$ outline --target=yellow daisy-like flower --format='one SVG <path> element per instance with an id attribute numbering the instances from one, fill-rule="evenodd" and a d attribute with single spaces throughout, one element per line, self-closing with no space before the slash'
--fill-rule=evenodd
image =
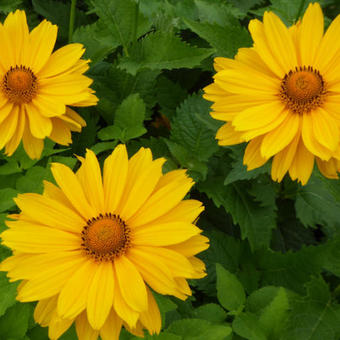
<path id="1" fill-rule="evenodd" d="M 125 145 L 119 145 L 104 162 L 103 177 L 95 154 L 88 150 L 85 158 L 81 158 L 82 164 L 76 174 L 64 164 L 52 163 L 52 172 L 58 187 L 48 181 L 44 183 L 43 195 L 30 193 L 20 195 L 14 200 L 22 212 L 9 216 L 14 220 L 5 222 L 9 228 L 1 234 L 3 244 L 11 248 L 14 255 L 2 262 L 0 270 L 7 271 L 11 281 L 23 280 L 18 289 L 18 300 L 23 302 L 39 300 L 34 313 L 35 320 L 43 326 L 49 326 L 49 339 L 58 339 L 75 320 L 77 333 L 80 340 L 96 340 L 99 334 L 103 340 L 118 339 L 122 325 L 133 334 L 142 335 L 145 327 L 151 334 L 160 332 L 161 322 L 159 309 L 148 286 L 160 294 L 169 294 L 184 300 L 192 293 L 186 279 L 204 277 L 205 265 L 195 255 L 208 247 L 208 239 L 200 234 L 201 230 L 193 224 L 203 209 L 201 202 L 192 199 L 182 200 L 194 183 L 183 170 L 175 170 L 162 175 L 163 158 L 152 160 L 151 150 L 142 148 L 129 160 Z"/>
<path id="2" fill-rule="evenodd" d="M 71 143 L 71 131 L 80 131 L 86 124 L 82 118 L 68 106 L 86 106 L 95 105 L 98 99 L 89 87 L 93 81 L 82 74 L 88 69 L 88 60 L 80 60 L 85 50 L 81 44 L 69 44 L 52 53 L 57 38 L 57 27 L 45 20 L 30 32 L 27 25 L 25 12 L 18 10 L 14 13 L 10 13 L 3 24 L 0 23 L 0 149 L 4 147 L 7 155 L 12 155 L 22 140 L 25 151 L 32 158 L 40 158 L 46 136 L 57 143 L 64 145 Z"/>
<path id="3" fill-rule="evenodd" d="M 340 45 L 339 41 L 340 31 L 340 15 L 335 19 L 324 35 L 324 24 L 322 11 L 319 4 L 315 3 L 309 5 L 301 22 L 287 28 L 273 12 L 264 12 L 263 23 L 258 20 L 250 20 L 249 29 L 254 42 L 253 47 L 240 49 L 234 59 L 222 58 L 215 58 L 215 68 L 217 72 L 214 78 L 214 83 L 205 88 L 205 98 L 214 102 L 212 117 L 227 122 L 218 131 L 216 137 L 221 145 L 231 145 L 249 141 L 244 156 L 244 162 L 250 170 L 261 166 L 273 157 L 271 175 L 274 180 L 280 181 L 288 171 L 291 178 L 306 184 L 312 172 L 315 160 L 320 170 L 326 177 L 337 178 L 337 173 L 340 169 L 340 104 Z"/>

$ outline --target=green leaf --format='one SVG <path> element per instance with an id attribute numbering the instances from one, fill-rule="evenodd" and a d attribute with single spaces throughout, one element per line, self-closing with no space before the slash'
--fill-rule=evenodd
<path id="1" fill-rule="evenodd" d="M 210 104 L 197 94 L 191 96 L 180 105 L 176 111 L 176 113 L 171 122 L 171 140 L 181 145 L 194 157 L 199 161 L 206 161 L 218 148 L 215 138 L 215 132 L 210 130 L 205 123 L 204 120 L 199 119 L 201 116 L 208 120 L 213 120 L 209 115 L 209 111 Z"/>
<path id="2" fill-rule="evenodd" d="M 214 202 L 217 207 L 223 206 L 226 210 L 233 218 L 234 223 L 240 226 L 243 239 L 248 238 L 252 249 L 257 249 L 263 247 L 268 247 L 271 239 L 272 231 L 276 226 L 276 219 L 275 206 L 270 205 L 266 206 L 260 204 L 252 197 L 247 192 L 249 186 L 247 182 L 239 182 L 224 186 L 215 175 L 211 175 L 205 182 L 199 184 L 200 191 L 205 192 Z"/>
<path id="3" fill-rule="evenodd" d="M 102 60 L 119 45 L 119 42 L 113 40 L 108 29 L 101 20 L 99 20 L 91 25 L 83 26 L 79 27 L 73 34 L 72 38 L 72 42 L 82 43 L 86 49 L 84 56 L 84 58 L 90 58 L 92 63 L 90 64 L 93 65 Z"/>
<path id="4" fill-rule="evenodd" d="M 216 51 L 216 54 L 220 57 L 233 57 L 237 51 L 240 46 L 247 47 L 251 45 L 251 41 L 250 36 L 246 29 L 237 23 L 237 24 L 226 26 L 221 26 L 217 24 L 212 24 L 205 22 L 197 22 L 190 20 L 185 20 L 186 25 L 194 32 L 209 43 Z"/>
<path id="5" fill-rule="evenodd" d="M 193 317 L 195 318 L 202 319 L 209 321 L 213 323 L 222 323 L 227 318 L 227 314 L 222 307 L 217 304 L 213 303 L 209 303 L 209 304 L 202 305 L 195 309 L 193 313 Z"/>
<path id="6" fill-rule="evenodd" d="M 39 166 L 35 166 L 27 170 L 26 174 L 18 179 L 16 185 L 17 190 L 24 193 L 27 192 L 31 192 L 42 193 L 43 189 L 43 180 L 45 179 L 53 182 L 53 178 L 49 169 Z"/>
<path id="7" fill-rule="evenodd" d="M 18 283 L 10 283 L 7 278 L 5 273 L 0 273 L 0 297 L 1 295 L 0 304 L 0 316 L 2 316 L 6 311 L 9 307 L 13 306 L 16 302 L 17 289 Z"/>
<path id="8" fill-rule="evenodd" d="M 168 327 L 167 331 L 182 336 L 182 340 L 223 340 L 231 333 L 231 329 L 229 326 L 215 325 L 212 324 L 208 321 L 200 319 L 182 319 L 174 322 Z"/>
<path id="9" fill-rule="evenodd" d="M 259 321 L 266 335 L 270 339 L 279 339 L 285 324 L 286 319 L 288 315 L 289 306 L 289 302 L 287 290 L 282 287 L 272 287 L 264 287 L 256 291 L 248 298 L 247 303 L 251 312 L 257 313 L 259 317 Z"/>
<path id="10" fill-rule="evenodd" d="M 232 324 L 233 331 L 237 334 L 246 339 L 253 340 L 267 340 L 267 336 L 266 338 L 264 331 L 261 326 L 255 315 L 248 312 L 249 313 L 243 313 L 237 316 L 234 320 Z"/>
<path id="11" fill-rule="evenodd" d="M 217 296 L 218 300 L 223 307 L 230 311 L 236 312 L 242 308 L 245 302 L 246 296 L 242 285 L 234 274 L 231 273 L 227 270 L 223 268 L 220 264 L 216 264 L 217 282 L 216 286 L 217 290 Z"/>
<path id="12" fill-rule="evenodd" d="M 125 53 L 128 53 L 128 47 L 131 42 L 134 41 L 148 30 L 150 25 L 146 19 L 138 10 L 138 6 L 134 0 L 118 0 L 114 1 L 108 0 L 91 0 L 91 4 L 92 4 L 96 13 L 110 32 L 113 41 L 118 43 L 123 46 Z"/>
<path id="13" fill-rule="evenodd" d="M 1 165 L 0 166 L 0 175 L 7 175 L 21 172 L 23 170 L 21 170 L 17 161 L 9 158 L 5 164 Z"/>
<path id="14" fill-rule="evenodd" d="M 21 339 L 25 335 L 28 328 L 29 321 L 33 308 L 32 304 L 24 303 L 17 303 L 5 311 L 7 313 L 0 317 L 0 334 L 3 339 Z"/>
<path id="15" fill-rule="evenodd" d="M 0 198 L 1 196 L 0 203 L 0 212 L 6 211 L 7 210 L 15 206 L 15 203 L 13 199 L 18 193 L 18 191 L 14 189 L 10 188 L 3 188 L 5 189 L 0 189 Z"/>
<path id="16" fill-rule="evenodd" d="M 97 143 L 91 147 L 91 150 L 97 155 L 102 152 L 110 150 L 111 152 L 114 149 L 118 142 L 119 141 L 114 141 L 110 142 L 105 142 Z"/>
<path id="17" fill-rule="evenodd" d="M 321 277 L 314 278 L 306 285 L 307 295 L 302 298 L 298 298 L 293 302 L 290 317 L 284 328 L 283 334 L 281 336 L 280 340 L 302 340 L 300 339 L 317 340 L 321 339 L 334 340 L 339 339 L 340 335 L 340 305 L 335 303 L 334 303 L 327 284 Z"/>
<path id="18" fill-rule="evenodd" d="M 200 65 L 201 61 L 208 57 L 213 53 L 213 49 L 200 48 L 192 46 L 186 43 L 172 33 L 166 32 L 149 33 L 145 38 L 133 45 L 130 52 L 130 56 L 124 56 L 120 61 L 119 67 L 134 75 L 139 71 L 146 68 L 153 70 L 185 68 L 191 68 Z"/>
<path id="19" fill-rule="evenodd" d="M 58 25 L 58 33 L 59 39 L 67 40 L 68 37 L 69 19 L 71 3 L 69 2 L 65 3 L 60 1 L 54 0 L 32 0 L 33 7 L 35 11 L 54 24 Z M 75 21 L 75 27 L 88 23 L 87 17 L 85 13 L 77 9 L 76 8 Z"/>
<path id="20" fill-rule="evenodd" d="M 13 11 L 19 7 L 22 3 L 22 0 L 1 0 L 0 5 L 0 12 L 4 12 L 2 13 L 7 14 L 12 11 Z"/>
<path id="21" fill-rule="evenodd" d="M 115 126 L 121 129 L 121 134 L 119 138 L 123 143 L 129 140 L 140 136 L 148 131 L 144 128 L 143 123 L 145 116 L 145 105 L 144 101 L 140 98 L 139 94 L 132 94 L 125 99 L 117 109 L 115 115 L 114 122 Z"/>
<path id="22" fill-rule="evenodd" d="M 231 157 L 233 158 L 232 165 L 232 170 L 228 174 L 225 179 L 224 183 L 225 185 L 236 182 L 236 181 L 241 180 L 252 179 L 256 178 L 260 175 L 266 173 L 270 173 L 270 164 L 268 161 L 265 165 L 251 171 L 247 171 L 247 167 L 243 163 L 243 158 L 246 145 L 242 144 L 241 145 L 237 145 L 230 148 L 231 150 Z"/>
<path id="23" fill-rule="evenodd" d="M 299 218 L 303 225 L 315 227 L 318 225 L 323 225 L 328 227 L 335 231 L 340 228 L 340 201 L 334 195 L 328 186 L 329 180 L 322 179 L 318 176 L 313 175 L 306 186 L 300 186 L 296 196 L 295 208 L 297 217 Z"/>
<path id="24" fill-rule="evenodd" d="M 122 132 L 121 128 L 116 125 L 111 125 L 105 127 L 98 132 L 98 138 L 103 141 L 118 139 L 121 137 L 122 133 Z"/>

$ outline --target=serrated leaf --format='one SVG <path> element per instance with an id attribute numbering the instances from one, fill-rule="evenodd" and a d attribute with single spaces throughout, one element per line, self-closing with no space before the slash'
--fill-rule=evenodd
<path id="1" fill-rule="evenodd" d="M 204 120 L 200 120 L 199 117 L 203 117 L 208 120 L 211 119 L 209 115 L 209 110 L 210 104 L 197 94 L 190 97 L 186 100 L 177 108 L 176 113 L 171 122 L 171 140 L 185 147 L 188 152 L 199 161 L 206 161 L 218 148 L 215 138 L 215 132 L 210 130 L 205 123 Z"/>
<path id="2" fill-rule="evenodd" d="M 18 191 L 12 188 L 3 188 L 5 189 L 0 189 L 0 198 L 1 196 L 0 203 L 0 212 L 6 211 L 7 210 L 15 206 L 15 201 L 14 203 L 13 199 L 18 193 Z"/>
<path id="3" fill-rule="evenodd" d="M 200 65 L 201 61 L 208 57 L 213 53 L 213 49 L 200 48 L 192 46 L 184 42 L 172 33 L 159 31 L 159 32 L 149 34 L 140 41 L 133 45 L 130 51 L 130 56 L 125 56 L 120 60 L 119 67 L 134 75 L 139 71 L 143 69 L 159 70 L 164 69 L 191 68 Z"/>
<path id="4" fill-rule="evenodd" d="M 43 180 L 45 179 L 53 182 L 53 178 L 49 169 L 39 166 L 35 166 L 27 170 L 26 174 L 18 179 L 16 184 L 16 188 L 18 191 L 23 193 L 28 192 L 33 192 L 42 193 L 43 189 Z"/>
<path id="5" fill-rule="evenodd" d="M 0 297 L 1 295 L 0 304 L 0 316 L 2 316 L 9 307 L 13 306 L 16 302 L 17 289 L 18 283 L 10 283 L 7 278 L 5 273 L 0 273 Z"/>
<path id="6" fill-rule="evenodd" d="M 305 297 L 294 300 L 292 304 L 292 309 L 289 320 L 286 324 L 280 339 L 283 340 L 298 340 L 302 339 L 315 340 L 325 339 L 330 340 L 334 340 L 339 339 L 340 333 L 340 305 L 333 302 L 327 283 L 320 277 L 314 278 L 306 285 L 307 290 L 307 294 Z"/>
<path id="7" fill-rule="evenodd" d="M 92 63 L 91 62 L 92 67 L 97 62 L 102 60 L 119 45 L 119 42 L 114 40 L 110 34 L 108 30 L 107 26 L 105 26 L 101 20 L 99 20 L 91 25 L 83 26 L 79 27 L 73 34 L 72 38 L 72 42 L 82 43 L 86 49 L 84 56 L 84 58 L 90 58 Z"/>
<path id="8" fill-rule="evenodd" d="M 119 138 L 123 143 L 133 138 L 139 137 L 148 131 L 143 127 L 143 122 L 145 118 L 145 105 L 144 101 L 140 98 L 139 94 L 132 94 L 125 99 L 117 109 L 115 115 L 114 121 L 114 125 L 121 130 L 121 134 Z"/>
<path id="9" fill-rule="evenodd" d="M 206 22 L 197 22 L 190 20 L 184 20 L 187 26 L 200 37 L 205 40 L 216 50 L 216 54 L 220 57 L 228 57 L 230 58 L 234 56 L 240 46 L 246 47 L 251 45 L 251 41 L 250 36 L 246 29 L 237 23 L 237 24 L 225 26 L 221 26 L 217 24 L 213 24 Z"/>
<path id="10" fill-rule="evenodd" d="M 12 11 L 13 11 L 19 7 L 22 3 L 22 0 L 1 0 L 0 5 L 0 12 L 4 12 L 2 13 L 7 14 Z"/>
<path id="11" fill-rule="evenodd" d="M 242 285 L 235 275 L 231 273 L 220 265 L 221 264 L 216 264 L 217 282 L 216 286 L 217 290 L 217 296 L 218 300 L 223 307 L 230 311 L 235 312 L 241 309 L 244 303 L 246 298 L 244 290 Z"/>
<path id="12" fill-rule="evenodd" d="M 33 7 L 35 11 L 50 21 L 54 24 L 58 25 L 58 35 L 60 39 L 66 40 L 68 36 L 69 23 L 69 19 L 71 4 L 70 2 L 65 3 L 60 1 L 54 0 L 32 0 Z M 75 27 L 86 24 L 88 21 L 87 17 L 83 11 L 76 9 L 75 16 Z"/>
<path id="13" fill-rule="evenodd" d="M 182 319 L 174 322 L 168 327 L 167 331 L 174 334 L 182 336 L 182 340 L 223 340 L 231 333 L 231 329 L 229 326 L 215 325 L 212 324 L 208 321 L 200 319 Z"/>
<path id="14" fill-rule="evenodd" d="M 207 320 L 214 323 L 221 323 L 227 318 L 227 314 L 223 308 L 220 305 L 212 303 L 202 305 L 195 309 L 193 313 L 193 317 L 195 318 Z"/>
<path id="15" fill-rule="evenodd" d="M 248 238 L 252 249 L 257 249 L 263 247 L 268 247 L 271 239 L 272 231 L 276 226 L 276 219 L 275 206 L 263 206 L 257 202 L 247 193 L 248 185 L 246 182 L 235 183 L 225 186 L 214 176 L 199 185 L 200 190 L 206 193 L 214 202 L 217 207 L 222 205 L 233 218 L 234 223 L 239 225 L 241 229 L 242 238 Z"/>
<path id="16" fill-rule="evenodd" d="M 265 332 L 266 336 L 270 339 L 279 339 L 283 326 L 284 328 L 285 323 L 284 323 L 288 315 L 289 305 L 288 295 L 286 289 L 282 287 L 264 287 L 255 292 L 249 297 L 247 301 L 247 305 L 250 311 L 257 313 L 259 318 L 259 322 Z"/>
<path id="17" fill-rule="evenodd" d="M 255 315 L 248 312 L 247 313 L 243 313 L 237 316 L 234 320 L 232 324 L 233 331 L 237 334 L 246 339 L 251 340 L 267 340 L 267 336 L 266 338 L 264 331 L 261 326 Z"/>
<path id="18" fill-rule="evenodd" d="M 251 171 L 247 171 L 247 167 L 243 163 L 243 158 L 244 152 L 246 145 L 242 144 L 241 145 L 237 145 L 230 148 L 232 153 L 230 154 L 233 159 L 232 163 L 232 168 L 226 177 L 224 183 L 226 185 L 241 180 L 252 179 L 256 178 L 260 175 L 266 173 L 270 173 L 270 165 L 268 161 L 265 165 Z"/>
<path id="19" fill-rule="evenodd" d="M 23 338 L 28 328 L 29 319 L 31 315 L 33 308 L 32 304 L 24 303 L 17 303 L 5 311 L 7 313 L 0 317 L 0 334 L 3 339 L 19 339 Z"/>
<path id="20" fill-rule="evenodd" d="M 125 53 L 128 53 L 128 48 L 129 44 L 147 31 L 150 25 L 146 19 L 138 10 L 138 6 L 136 2 L 132 0 L 118 0 L 114 1 L 108 0 L 91 0 L 91 4 L 92 4 L 96 13 L 108 29 L 112 37 L 112 40 L 117 42 L 124 47 Z"/>
<path id="21" fill-rule="evenodd" d="M 318 224 L 327 226 L 334 230 L 340 228 L 340 203 L 331 192 L 325 181 L 330 181 L 328 180 L 324 180 L 319 177 L 314 175 L 305 186 L 299 188 L 296 197 L 295 207 L 297 216 L 304 226 L 309 226 L 316 227 Z"/>

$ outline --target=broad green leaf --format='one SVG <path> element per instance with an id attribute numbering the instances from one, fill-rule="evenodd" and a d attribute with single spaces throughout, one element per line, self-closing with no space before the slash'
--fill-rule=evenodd
<path id="1" fill-rule="evenodd" d="M 0 175 L 7 175 L 15 173 L 21 172 L 21 170 L 17 161 L 13 159 L 9 158 L 5 164 L 1 165 L 0 166 Z"/>
<path id="2" fill-rule="evenodd" d="M 327 284 L 321 277 L 314 277 L 306 286 L 307 294 L 305 297 L 297 298 L 293 302 L 289 320 L 285 325 L 283 333 L 280 338 L 280 340 L 299 340 L 303 339 L 314 340 L 318 340 L 322 339 L 333 340 L 339 339 L 340 335 L 340 305 L 335 303 L 334 303 Z"/>
<path id="3" fill-rule="evenodd" d="M 193 315 L 194 318 L 202 319 L 215 323 L 220 323 L 224 322 L 227 317 L 227 313 L 225 311 L 220 305 L 213 303 L 208 303 L 210 304 L 205 304 L 200 306 L 194 310 Z"/>
<path id="4" fill-rule="evenodd" d="M 51 173 L 49 169 L 39 166 L 35 166 L 27 170 L 26 174 L 18 179 L 16 184 L 16 188 L 18 191 L 23 193 L 28 192 L 33 192 L 42 193 L 43 189 L 43 180 L 45 179 L 53 182 L 53 178 Z"/>
<path id="5" fill-rule="evenodd" d="M 185 147 L 191 156 L 195 158 L 199 161 L 206 161 L 218 148 L 217 143 L 215 140 L 215 133 L 208 128 L 204 121 L 199 119 L 199 117 L 204 117 L 204 119 L 211 119 L 209 115 L 209 110 L 210 104 L 199 95 L 193 95 L 186 100 L 177 108 L 176 113 L 171 122 L 171 140 Z"/>
<path id="6" fill-rule="evenodd" d="M 243 160 L 245 145 L 241 144 L 242 145 L 236 145 L 230 148 L 232 153 L 230 154 L 233 159 L 232 163 L 232 169 L 227 175 L 224 182 L 225 185 L 236 182 L 236 181 L 241 180 L 252 179 L 256 178 L 260 175 L 266 173 L 270 173 L 270 164 L 268 161 L 265 165 L 251 171 L 247 171 L 247 166 L 243 164 Z"/>
<path id="7" fill-rule="evenodd" d="M 139 71 L 143 69 L 159 70 L 164 69 L 191 68 L 200 65 L 201 61 L 208 57 L 213 53 L 212 49 L 194 47 L 183 41 L 172 33 L 164 32 L 149 33 L 147 36 L 133 45 L 130 51 L 130 56 L 125 56 L 120 60 L 119 67 L 134 75 Z"/>
<path id="8" fill-rule="evenodd" d="M 200 319 L 183 319 L 174 322 L 168 327 L 167 331 L 174 334 L 182 336 L 182 340 L 224 340 L 231 332 L 231 328 L 228 326 L 220 325 L 216 325 L 212 324 L 208 321 Z"/>
<path id="9" fill-rule="evenodd" d="M 0 5 L 0 12 L 7 14 L 10 12 L 15 10 L 16 9 L 22 4 L 23 0 L 1 0 Z"/>
<path id="10" fill-rule="evenodd" d="M 0 317 L 0 332 L 2 339 L 21 339 L 25 335 L 28 328 L 29 321 L 31 314 L 33 310 L 33 306 L 28 303 L 17 303 L 11 307 L 7 309 L 6 313 Z"/>
<path id="11" fill-rule="evenodd" d="M 0 273 L 0 297 L 1 295 L 0 303 L 0 316 L 2 316 L 6 311 L 9 307 L 13 306 L 16 302 L 17 289 L 18 283 L 10 283 L 7 278 L 5 273 L 1 272 L 3 273 Z"/>
<path id="12" fill-rule="evenodd" d="M 282 287 L 275 287 L 271 286 L 267 287 L 264 287 L 256 291 L 248 297 L 247 304 L 249 311 L 256 313 L 259 317 L 259 321 L 266 335 L 270 339 L 279 339 L 280 335 L 285 324 L 286 319 L 288 315 L 289 305 L 289 301 L 288 294 L 286 289 Z"/>
<path id="13" fill-rule="evenodd" d="M 237 334 L 246 339 L 251 340 L 267 340 L 264 330 L 255 315 L 251 313 L 247 312 L 248 313 L 242 313 L 235 318 L 232 324 L 233 331 Z"/>
<path id="14" fill-rule="evenodd" d="M 69 1 L 65 3 L 61 1 L 53 0 L 32 0 L 33 7 L 35 11 L 54 24 L 58 25 L 58 35 L 59 39 L 67 40 L 68 35 L 70 10 L 71 6 L 71 2 Z M 88 23 L 87 17 L 85 13 L 77 9 L 76 8 L 75 19 L 75 27 Z"/>
<path id="15" fill-rule="evenodd" d="M 144 101 L 140 98 L 139 94 L 132 94 L 123 101 L 116 111 L 114 121 L 114 126 L 120 128 L 121 132 L 119 139 L 123 142 L 125 142 L 133 138 L 138 137 L 142 135 L 147 131 L 143 126 L 143 122 L 145 118 L 145 105 Z"/>
<path id="16" fill-rule="evenodd" d="M 0 189 L 0 198 L 1 196 L 0 203 L 0 212 L 6 211 L 7 210 L 15 206 L 15 203 L 13 199 L 18 193 L 18 191 L 12 188 L 3 188 L 5 189 Z"/>
<path id="17" fill-rule="evenodd" d="M 300 186 L 296 196 L 295 208 L 296 210 L 296 215 L 305 226 L 310 226 L 315 227 L 318 225 L 322 225 L 328 227 L 331 232 L 337 232 L 337 230 L 340 226 L 340 200 L 336 198 L 332 191 L 328 190 L 330 189 L 327 184 L 327 180 L 322 179 L 318 176 L 314 175 L 305 186 Z"/>
<path id="18" fill-rule="evenodd" d="M 227 57 L 231 58 L 235 55 L 239 47 L 247 47 L 251 45 L 251 40 L 249 34 L 244 27 L 235 24 L 232 26 L 221 26 L 217 24 L 212 24 L 205 22 L 197 22 L 190 20 L 185 20 L 186 25 L 194 32 L 209 43 L 216 51 L 216 54 L 220 57 Z"/>
<path id="19" fill-rule="evenodd" d="M 243 286 L 242 285 L 235 275 L 231 273 L 220 265 L 221 264 L 216 264 L 217 282 L 216 286 L 217 290 L 217 296 L 218 300 L 222 306 L 226 309 L 230 311 L 236 312 L 243 308 L 246 298 Z"/>
<path id="20" fill-rule="evenodd" d="M 98 62 L 102 60 L 119 45 L 119 41 L 114 41 L 111 36 L 108 29 L 101 20 L 99 20 L 91 25 L 83 26 L 79 27 L 73 34 L 72 39 L 73 42 L 82 43 L 86 49 L 84 56 L 84 58 L 91 58 L 91 66 Z"/>
<path id="21" fill-rule="evenodd" d="M 117 0 L 113 1 L 109 0 L 91 0 L 91 4 L 92 4 L 96 13 L 110 32 L 113 41 L 118 43 L 123 46 L 125 53 L 129 53 L 128 48 L 129 44 L 137 39 L 141 35 L 148 31 L 150 24 L 146 19 L 138 10 L 138 6 L 136 2 L 132 0 Z"/>
<path id="22" fill-rule="evenodd" d="M 103 142 L 97 143 L 91 147 L 91 150 L 97 155 L 102 152 L 107 151 L 113 151 L 118 142 L 119 141 L 112 141 L 110 142 Z"/>

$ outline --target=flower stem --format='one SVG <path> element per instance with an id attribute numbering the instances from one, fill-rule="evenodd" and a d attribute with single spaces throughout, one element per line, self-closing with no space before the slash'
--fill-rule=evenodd
<path id="1" fill-rule="evenodd" d="M 75 16 L 76 4 L 76 0 L 71 0 L 70 16 L 69 25 L 69 30 L 68 39 L 70 43 L 72 38 L 74 28 Z"/>

